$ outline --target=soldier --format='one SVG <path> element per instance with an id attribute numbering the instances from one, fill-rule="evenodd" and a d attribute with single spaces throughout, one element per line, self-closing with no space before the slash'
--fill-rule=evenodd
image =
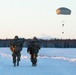
<path id="1" fill-rule="evenodd" d="M 37 60 L 38 54 L 40 47 L 36 42 L 37 41 L 33 41 L 31 42 L 30 42 L 28 46 L 27 51 L 29 53 L 31 58 L 32 66 L 37 66 Z"/>
<path id="2" fill-rule="evenodd" d="M 16 37 L 11 41 L 10 42 L 10 50 L 12 51 L 12 55 L 13 59 L 14 67 L 16 66 L 16 62 L 17 62 L 17 66 L 19 66 L 20 56 L 21 58 L 21 53 L 24 41 L 24 39 L 19 39 L 18 36 L 14 36 Z"/>

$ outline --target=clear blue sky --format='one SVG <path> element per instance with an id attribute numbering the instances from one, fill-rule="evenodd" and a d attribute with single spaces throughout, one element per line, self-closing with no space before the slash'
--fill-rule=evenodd
<path id="1" fill-rule="evenodd" d="M 76 39 L 76 0 L 0 0 L 0 39 L 5 38 L 12 38 L 16 35 L 20 36 L 18 37 L 31 38 L 35 36 L 38 37 L 44 37 L 42 36 L 48 37 L 65 38 L 67 38 Z M 60 7 L 66 7 L 72 10 L 72 11 L 71 15 L 66 16 L 60 15 L 58 16 L 56 13 L 56 9 Z M 64 22 L 64 27 L 61 26 L 63 20 Z M 64 34 L 62 34 L 62 31 L 64 31 Z"/>

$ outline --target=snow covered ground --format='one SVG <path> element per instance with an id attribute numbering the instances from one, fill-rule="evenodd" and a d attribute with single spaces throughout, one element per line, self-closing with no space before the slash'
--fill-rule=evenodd
<path id="1" fill-rule="evenodd" d="M 22 54 L 20 64 L 21 65 L 17 67 L 13 67 L 12 59 L 11 54 L 12 54 L 9 48 L 0 48 L 0 75 L 76 75 L 76 48 L 41 48 L 39 53 L 37 66 L 35 67 L 31 67 L 31 64 L 29 54 L 27 52 L 27 48 L 23 48 L 22 52 L 21 52 Z"/>

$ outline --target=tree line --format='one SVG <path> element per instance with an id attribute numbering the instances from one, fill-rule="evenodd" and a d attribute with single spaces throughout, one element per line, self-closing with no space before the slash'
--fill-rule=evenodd
<path id="1" fill-rule="evenodd" d="M 39 42 L 40 47 L 43 47 L 48 48 L 46 47 L 51 48 L 76 48 L 76 39 L 55 39 L 47 40 L 41 39 L 37 39 L 38 44 Z M 9 47 L 9 44 L 10 40 L 13 40 L 11 39 L 0 39 L 0 47 Z M 25 39 L 25 41 L 23 45 L 23 47 L 27 47 L 30 41 L 32 41 L 32 39 Z"/>

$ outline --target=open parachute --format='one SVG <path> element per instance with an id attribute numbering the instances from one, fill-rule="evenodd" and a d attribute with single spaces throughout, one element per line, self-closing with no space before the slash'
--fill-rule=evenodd
<path id="1" fill-rule="evenodd" d="M 70 15 L 71 14 L 71 10 L 67 8 L 63 7 L 61 7 L 56 10 L 57 15 Z"/>
<path id="2" fill-rule="evenodd" d="M 65 7 L 61 7 L 57 9 L 56 10 L 56 14 L 58 15 L 71 15 L 71 10 Z M 63 23 L 61 24 L 62 26 L 63 27 L 64 27 L 65 23 L 65 20 L 61 21 Z M 64 28 L 63 28 L 62 29 L 62 34 L 66 33 L 64 32 Z M 63 16 L 61 16 L 61 17 L 62 17 Z"/>

